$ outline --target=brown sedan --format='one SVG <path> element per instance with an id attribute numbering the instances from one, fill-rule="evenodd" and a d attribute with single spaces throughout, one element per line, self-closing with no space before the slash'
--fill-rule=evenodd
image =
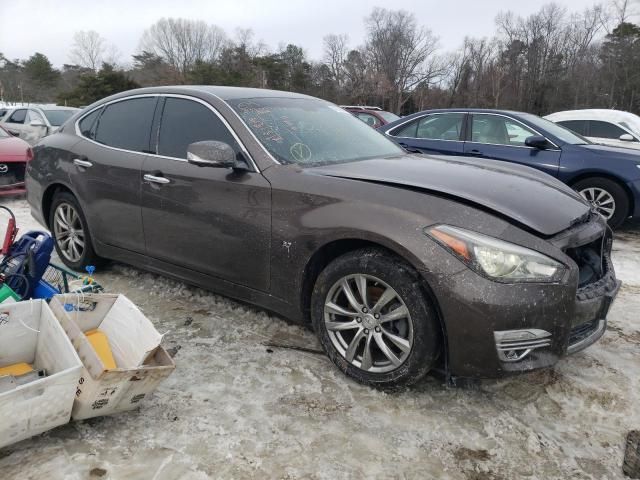
<path id="1" fill-rule="evenodd" d="M 37 145 L 27 173 L 28 197 L 34 216 L 54 232 L 58 254 L 74 270 L 108 257 L 189 282 L 312 324 L 330 358 L 342 371 L 361 382 L 381 386 L 413 383 L 434 367 L 452 376 L 493 376 L 553 365 L 561 356 L 587 347 L 605 332 L 607 311 L 619 287 L 609 257 L 612 243 L 604 222 L 578 194 L 550 176 L 519 165 L 450 156 L 412 155 L 334 104 L 299 94 L 242 88 L 197 86 L 148 88 L 121 93 L 89 106 Z"/>

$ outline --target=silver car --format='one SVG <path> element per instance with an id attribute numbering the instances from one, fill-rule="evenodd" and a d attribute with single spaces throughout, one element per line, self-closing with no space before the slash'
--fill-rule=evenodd
<path id="1" fill-rule="evenodd" d="M 9 133 L 22 139 L 33 145 L 42 138 L 54 132 L 68 119 L 80 109 L 70 107 L 56 106 L 30 106 L 28 107 L 13 107 L 1 117 L 0 123 Z"/>

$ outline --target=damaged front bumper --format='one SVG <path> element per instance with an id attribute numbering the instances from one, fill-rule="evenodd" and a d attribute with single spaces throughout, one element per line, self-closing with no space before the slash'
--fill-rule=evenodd
<path id="1" fill-rule="evenodd" d="M 468 269 L 441 280 L 448 296 L 439 297 L 440 310 L 445 321 L 448 346 L 446 371 L 453 377 L 493 378 L 552 366 L 562 357 L 583 350 L 597 341 L 606 331 L 607 315 L 622 283 L 617 280 L 610 257 L 611 237 L 606 231 L 602 219 L 593 218 L 587 222 L 547 241 L 566 255 L 565 262 L 570 268 L 565 280 L 556 284 L 500 284 L 480 277 Z M 594 274 L 593 251 L 598 248 L 597 262 L 600 267 Z M 580 259 L 592 255 L 592 263 Z"/>

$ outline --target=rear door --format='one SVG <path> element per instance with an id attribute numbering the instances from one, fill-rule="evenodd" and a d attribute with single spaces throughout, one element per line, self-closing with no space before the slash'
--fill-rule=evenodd
<path id="1" fill-rule="evenodd" d="M 147 255 L 176 265 L 263 291 L 269 289 L 269 274 L 271 227 L 271 188 L 269 182 L 257 171 L 238 171 L 228 168 L 199 167 L 186 161 L 188 145 L 197 141 L 214 140 L 228 143 L 239 155 L 241 151 L 238 141 L 221 117 L 211 106 L 195 99 L 168 96 L 164 101 L 157 139 L 157 155 L 150 155 L 143 164 L 142 209 Z"/>
<path id="2" fill-rule="evenodd" d="M 540 134 L 512 117 L 495 114 L 473 113 L 469 120 L 470 127 L 467 134 L 467 141 L 464 145 L 465 156 L 477 158 L 486 158 L 517 163 L 538 169 L 554 176 L 558 176 L 560 157 L 561 153 L 560 149 L 550 144 L 549 148 L 544 150 L 530 147 L 525 145 L 526 138 Z"/>
<path id="3" fill-rule="evenodd" d="M 437 154 L 462 154 L 464 150 L 464 128 L 466 113 L 462 112 L 445 112 L 428 114 L 412 120 L 391 130 L 388 134 L 401 146 L 410 151 Z"/>
<path id="4" fill-rule="evenodd" d="M 157 100 L 157 96 L 143 96 L 120 100 L 90 113 L 81 119 L 78 125 L 84 139 L 73 147 L 74 156 L 70 171 L 71 181 L 85 209 L 94 239 L 106 244 L 141 253 L 145 252 L 140 202 L 141 170 L 143 163 L 149 152 L 150 134 Z"/>

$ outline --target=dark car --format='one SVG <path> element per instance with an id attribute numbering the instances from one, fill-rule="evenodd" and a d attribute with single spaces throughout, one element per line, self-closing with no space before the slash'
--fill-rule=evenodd
<path id="1" fill-rule="evenodd" d="M 514 162 L 539 169 L 557 178 L 576 190 L 604 216 L 612 227 L 618 227 L 627 217 L 640 217 L 640 153 L 628 149 L 593 144 L 588 140 L 561 126 L 532 114 L 507 111 L 472 109 L 447 109 L 423 111 L 401 119 L 380 128 L 383 132 L 402 146 L 413 152 L 434 153 Z"/>
<path id="2" fill-rule="evenodd" d="M 387 111 L 382 110 L 380 107 L 370 106 L 351 106 L 343 105 L 342 108 L 343 108 L 373 128 L 378 128 L 399 119 L 399 116 Z"/>
<path id="3" fill-rule="evenodd" d="M 610 261 L 611 237 L 602 218 L 578 194 L 550 176 L 523 166 L 453 157 L 411 155 L 340 108 L 325 101 L 293 93 L 230 87 L 151 87 L 122 93 L 91 105 L 37 145 L 27 173 L 28 199 L 34 216 L 54 233 L 58 253 L 67 266 L 76 270 L 107 257 L 176 278 L 271 310 L 292 319 L 312 323 L 329 357 L 344 372 L 361 382 L 376 385 L 409 384 L 440 365 L 449 375 L 490 377 L 553 365 L 561 356 L 589 346 L 604 333 L 609 306 L 619 286 Z"/>
<path id="4" fill-rule="evenodd" d="M 32 151 L 30 145 L 24 141 L 11 135 L 0 126 L 0 196 L 23 194 L 25 191 L 25 184 L 24 180 L 26 165 L 32 158 Z"/>

